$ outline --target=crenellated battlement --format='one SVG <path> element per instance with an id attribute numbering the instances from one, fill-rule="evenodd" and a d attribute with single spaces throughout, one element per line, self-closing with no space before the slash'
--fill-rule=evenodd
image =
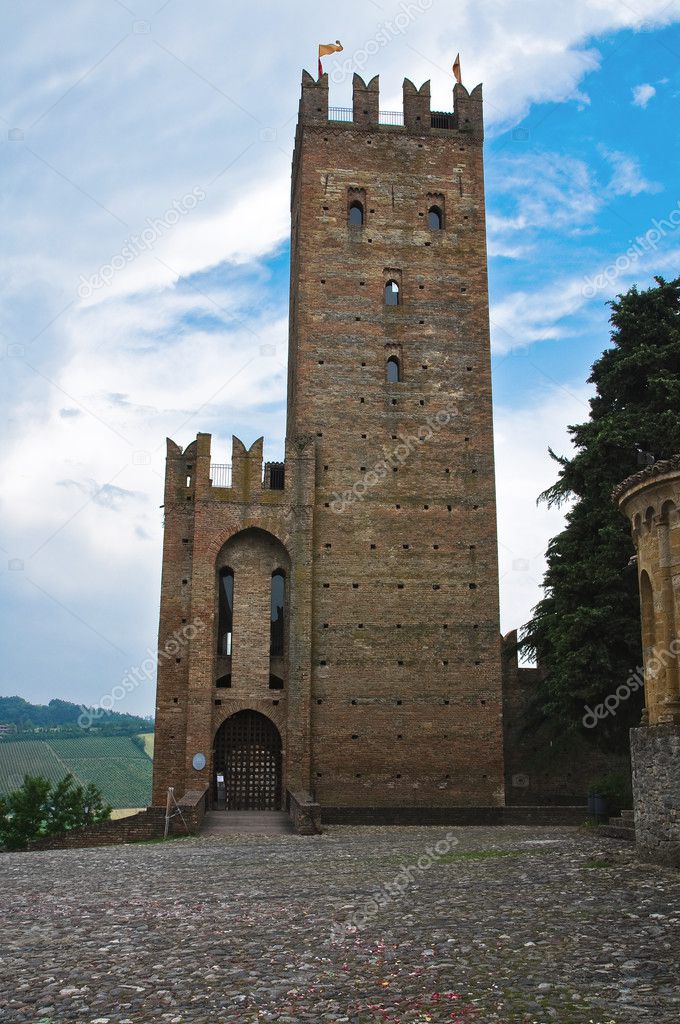
<path id="1" fill-rule="evenodd" d="M 285 502 L 285 491 L 300 485 L 300 467 L 304 465 L 303 475 L 305 479 L 303 490 L 313 487 L 314 469 L 314 445 L 311 439 L 299 439 L 288 444 L 285 462 L 263 462 L 264 437 L 259 437 L 248 449 L 236 435 L 232 437 L 231 463 L 216 463 L 212 461 L 210 434 L 199 433 L 196 438 L 184 451 L 172 439 L 167 439 L 165 508 L 189 505 L 201 501 L 263 503 L 267 505 Z"/>
<path id="2" fill-rule="evenodd" d="M 310 125 L 331 124 L 335 127 L 343 125 L 365 128 L 398 128 L 417 133 L 438 130 L 465 132 L 477 141 L 483 138 L 483 113 L 482 84 L 477 85 L 470 93 L 462 84 L 456 83 L 453 92 L 453 111 L 431 111 L 431 84 L 429 80 L 419 87 L 406 77 L 403 83 L 403 111 L 380 111 L 380 97 L 379 76 L 375 76 L 367 84 L 358 73 L 353 76 L 353 107 L 333 107 L 329 105 L 329 82 L 327 73 L 316 81 L 307 71 L 303 71 L 300 107 L 300 123 Z"/>

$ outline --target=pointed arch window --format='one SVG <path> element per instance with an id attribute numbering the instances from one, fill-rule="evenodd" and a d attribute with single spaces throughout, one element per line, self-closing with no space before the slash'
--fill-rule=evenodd
<path id="1" fill-rule="evenodd" d="M 443 229 L 443 211 L 437 204 L 430 207 L 428 214 L 428 225 L 430 229 L 438 231 Z"/>
<path id="2" fill-rule="evenodd" d="M 349 210 L 349 217 L 348 215 L 349 224 L 353 226 L 363 226 L 364 222 L 364 209 L 363 205 L 360 201 L 356 200 L 351 203 Z"/>
<path id="3" fill-rule="evenodd" d="M 394 280 L 389 280 L 385 286 L 385 304 L 391 306 L 396 306 L 400 304 L 400 289 L 398 283 Z"/>
<path id="4" fill-rule="evenodd" d="M 286 580 L 284 571 L 279 569 L 272 574 L 271 591 L 270 657 L 275 657 L 284 655 L 284 632 L 286 588 Z"/>
<path id="5" fill-rule="evenodd" d="M 229 568 L 225 568 L 220 571 L 219 578 L 218 617 L 218 656 L 232 656 L 233 626 L 234 572 Z"/>
<path id="6" fill-rule="evenodd" d="M 387 383 L 391 384 L 400 382 L 401 378 L 401 369 L 399 359 L 395 356 L 390 356 L 387 361 L 386 366 L 386 377 Z"/>

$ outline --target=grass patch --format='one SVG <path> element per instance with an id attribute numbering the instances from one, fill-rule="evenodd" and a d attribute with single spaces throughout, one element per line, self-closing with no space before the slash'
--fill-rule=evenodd
<path id="1" fill-rule="evenodd" d="M 518 857 L 525 851 L 489 849 L 491 850 L 479 850 L 449 853 L 438 858 L 437 863 L 449 863 L 461 861 L 476 860 L 483 860 L 513 857 Z"/>
<path id="2" fill-rule="evenodd" d="M 137 807 L 135 808 L 121 808 L 113 809 L 110 816 L 110 820 L 116 820 L 131 816 L 136 814 L 140 811 L 146 809 L 141 807 Z"/>
<path id="3" fill-rule="evenodd" d="M 154 733 L 141 733 L 143 734 L 138 734 L 140 739 L 143 741 L 146 754 L 149 758 L 153 760 L 154 752 Z"/>
<path id="4" fill-rule="evenodd" d="M 585 868 L 592 869 L 603 868 L 607 868 L 612 866 L 612 862 L 610 860 L 602 859 L 592 859 L 594 860 L 587 861 L 584 865 Z"/>

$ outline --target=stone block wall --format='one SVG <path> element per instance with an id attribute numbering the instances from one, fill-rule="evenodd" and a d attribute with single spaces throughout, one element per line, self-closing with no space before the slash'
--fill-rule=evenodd
<path id="1" fill-rule="evenodd" d="M 631 730 L 631 753 L 633 777 L 636 842 L 641 855 L 653 861 L 680 867 L 680 727 L 671 725 Z"/>
<path id="2" fill-rule="evenodd" d="M 631 730 L 631 749 L 636 838 L 641 853 L 650 860 L 680 866 L 680 459 L 680 454 L 669 460 L 653 464 L 622 483 L 614 492 L 614 499 L 629 520 L 636 549 L 640 593 L 645 692 L 645 709 L 641 728 Z"/>

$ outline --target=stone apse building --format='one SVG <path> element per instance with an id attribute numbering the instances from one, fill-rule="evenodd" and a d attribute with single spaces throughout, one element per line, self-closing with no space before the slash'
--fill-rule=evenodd
<path id="1" fill-rule="evenodd" d="M 680 459 L 680 455 L 668 461 L 657 463 L 625 481 L 615 492 L 620 509 L 629 518 L 636 548 L 640 591 L 645 692 L 645 708 L 640 728 L 631 731 L 631 751 L 636 839 L 640 851 L 650 859 L 680 866 Z"/>
<path id="2" fill-rule="evenodd" d="M 235 437 L 229 466 L 211 448 L 211 435 L 201 434 L 184 451 L 168 440 L 160 636 L 161 652 L 182 627 L 193 627 L 194 639 L 160 664 L 157 697 L 153 803 L 163 803 L 169 785 L 179 795 L 209 786 L 218 808 L 278 808 L 297 793 L 319 803 L 326 821 L 434 820 L 458 809 L 500 807 L 504 801 L 501 674 L 483 165 L 482 91 L 455 85 L 452 112 L 431 112 L 429 86 L 404 82 L 403 115 L 379 112 L 379 82 L 354 78 L 353 109 L 330 108 L 327 75 L 317 81 L 304 72 L 293 164 L 288 405 L 285 462 L 263 464 L 262 438 L 248 449 Z"/>

